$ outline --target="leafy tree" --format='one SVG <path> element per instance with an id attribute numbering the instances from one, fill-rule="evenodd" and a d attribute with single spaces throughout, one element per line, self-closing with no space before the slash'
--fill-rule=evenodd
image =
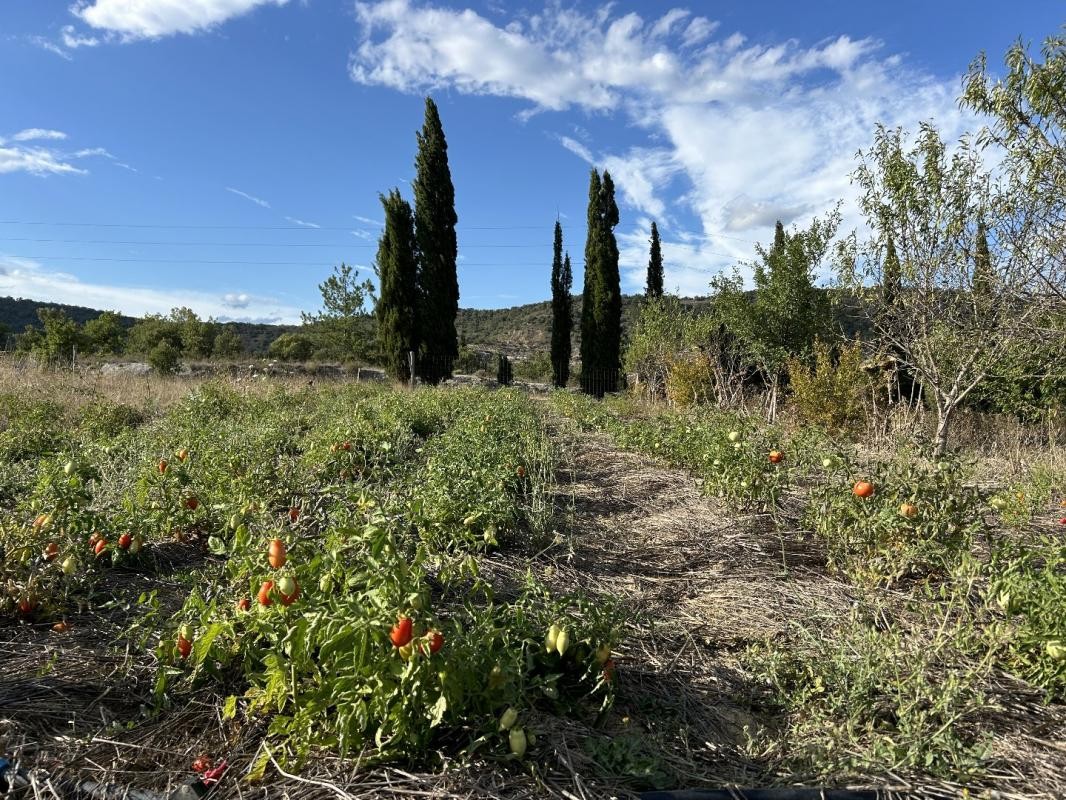
<path id="1" fill-rule="evenodd" d="M 455 322 L 458 311 L 459 293 L 456 266 L 457 252 L 455 198 L 447 154 L 447 145 L 437 108 L 432 99 L 426 97 L 424 126 L 417 136 L 416 176 L 413 182 L 415 230 L 419 262 L 418 281 L 420 291 L 419 332 L 423 353 L 422 378 L 433 383 L 450 376 L 451 371 L 446 365 L 458 355 L 458 346 Z"/>
<path id="2" fill-rule="evenodd" d="M 222 326 L 213 340 L 211 354 L 215 358 L 234 358 L 240 355 L 243 351 L 243 343 L 239 335 L 233 327 L 228 326 Z"/>
<path id="3" fill-rule="evenodd" d="M 146 355 L 153 350 L 160 341 L 165 341 L 180 352 L 183 346 L 180 327 L 171 319 L 156 314 L 147 315 L 132 326 L 129 331 L 127 341 L 127 352 Z"/>
<path id="4" fill-rule="evenodd" d="M 93 352 L 107 354 L 120 354 L 125 349 L 128 333 L 120 315 L 114 311 L 103 311 L 96 317 L 84 323 L 83 332 L 87 347 Z"/>
<path id="5" fill-rule="evenodd" d="M 57 308 L 43 307 L 37 310 L 38 317 L 42 325 L 42 336 L 34 341 L 32 353 L 40 360 L 48 363 L 63 362 L 70 362 L 76 349 L 86 350 L 85 341 L 77 322 L 68 317 L 65 311 Z"/>
<path id="6" fill-rule="evenodd" d="M 995 149 L 1001 161 L 1001 189 L 997 198 L 998 209 L 994 238 L 1013 253 L 1014 259 L 1023 260 L 1035 279 L 1034 292 L 1066 298 L 1066 217 L 1066 32 L 1046 38 L 1041 49 L 1042 62 L 1035 59 L 1021 39 L 1009 48 L 1004 59 L 1004 68 L 997 78 L 988 73 L 985 53 L 973 61 L 965 78 L 961 103 L 990 122 L 978 133 L 977 145 Z"/>
<path id="7" fill-rule="evenodd" d="M 304 312 L 302 318 L 304 325 L 313 326 L 313 332 L 320 341 L 322 349 L 343 359 L 365 357 L 368 351 L 368 337 L 367 332 L 368 312 L 365 306 L 367 300 L 372 299 L 374 288 L 369 280 L 360 282 L 358 270 L 342 262 L 319 287 L 324 309 L 315 316 Z"/>
<path id="8" fill-rule="evenodd" d="M 620 220 L 615 200 L 613 182 L 608 171 L 604 171 L 602 178 L 594 167 L 590 175 L 581 330 L 582 385 L 585 392 L 600 395 L 618 390 L 621 341 L 621 300 L 617 242 L 613 230 Z"/>
<path id="9" fill-rule="evenodd" d="M 1047 275 L 1033 265 L 1026 242 L 1038 248 L 1044 221 L 1017 215 L 1027 213 L 1011 198 L 1012 179 L 993 184 L 978 153 L 966 139 L 952 156 L 934 127 L 924 124 L 912 148 L 905 150 L 903 131 L 878 127 L 873 147 L 861 154 L 855 179 L 861 191 L 860 203 L 874 236 L 843 269 L 842 280 L 864 301 L 861 307 L 880 339 L 920 381 L 927 399 L 936 409 L 935 451 L 942 454 L 948 446 L 950 423 L 964 399 L 991 374 L 1007 353 L 1021 341 L 1036 344 L 1050 335 L 1041 323 L 1059 300 L 1045 289 Z M 890 237 L 898 248 L 902 287 L 899 303 L 887 305 L 883 293 L 866 291 L 867 285 L 883 282 L 882 254 Z M 982 300 L 975 303 L 975 276 Z"/>
<path id="10" fill-rule="evenodd" d="M 551 281 L 552 300 L 551 358 L 553 381 L 555 386 L 561 388 L 566 386 L 569 379 L 573 322 L 572 315 L 572 272 L 568 253 L 563 257 L 562 229 L 558 219 L 555 224 Z"/>
<path id="11" fill-rule="evenodd" d="M 728 331 L 734 335 L 747 360 L 758 369 L 769 388 L 767 414 L 771 420 L 775 417 L 779 388 L 790 359 L 810 360 L 816 339 L 826 336 L 830 328 L 831 316 L 826 292 L 814 286 L 814 275 L 821 266 L 840 223 L 839 211 L 835 210 L 822 219 L 814 219 L 808 229 L 786 232 L 780 222 L 776 227 L 774 244 L 768 250 L 757 244 L 758 260 L 752 265 L 754 289 L 753 297 L 747 294 L 739 268 L 730 276 L 718 276 L 712 282 L 715 312 Z"/>
<path id="12" fill-rule="evenodd" d="M 200 358 L 206 357 L 211 354 L 216 325 L 213 321 L 202 321 L 197 314 L 187 307 L 173 308 L 170 314 L 170 321 L 176 329 L 183 354 L 189 357 Z"/>
<path id="13" fill-rule="evenodd" d="M 411 207 L 395 188 L 387 196 L 381 196 L 385 219 L 385 227 L 379 242 L 375 266 L 381 289 L 375 310 L 378 324 L 379 341 L 387 371 L 398 380 L 407 381 L 410 377 L 409 352 L 418 350 L 419 343 L 418 318 L 419 300 L 417 246 L 415 236 L 415 221 Z"/>
<path id="14" fill-rule="evenodd" d="M 712 340 L 715 323 L 709 315 L 698 315 L 685 308 L 676 296 L 665 295 L 651 298 L 641 305 L 638 319 L 633 327 L 624 355 L 624 365 L 627 374 L 635 375 L 641 392 L 648 397 L 663 397 L 671 367 L 684 355 L 702 349 Z"/>
<path id="15" fill-rule="evenodd" d="M 664 274 L 660 239 L 656 224 L 653 220 L 651 227 L 650 258 L 647 272 L 646 295 L 649 298 L 661 297 L 663 293 Z"/>
<path id="16" fill-rule="evenodd" d="M 155 372 L 161 375 L 170 375 L 176 373 L 180 365 L 180 351 L 168 339 L 160 339 L 147 356 L 148 362 Z"/>
<path id="17" fill-rule="evenodd" d="M 308 361 L 315 352 L 315 345 L 311 336 L 301 332 L 287 332 L 277 337 L 269 346 L 268 353 L 270 357 L 286 361 Z"/>

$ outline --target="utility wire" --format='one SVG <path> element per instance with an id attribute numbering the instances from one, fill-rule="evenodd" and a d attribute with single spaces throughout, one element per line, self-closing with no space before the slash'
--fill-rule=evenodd
<path id="1" fill-rule="evenodd" d="M 349 231 L 359 225 L 343 226 L 257 226 L 223 225 L 157 224 L 137 223 L 95 223 L 85 222 L 22 220 L 0 220 L 0 225 L 17 225 L 63 227 L 130 228 L 147 229 L 198 230 L 244 230 L 313 232 L 318 231 Z M 457 232 L 480 230 L 502 231 L 525 230 L 548 230 L 546 225 L 515 225 L 513 226 L 457 226 Z M 759 243 L 755 240 L 716 233 L 690 235 L 686 238 L 702 240 L 725 239 L 751 244 Z M 572 227 L 578 230 L 588 228 L 584 223 Z M 381 227 L 376 224 L 370 227 Z M 364 228 L 369 223 L 363 223 Z"/>

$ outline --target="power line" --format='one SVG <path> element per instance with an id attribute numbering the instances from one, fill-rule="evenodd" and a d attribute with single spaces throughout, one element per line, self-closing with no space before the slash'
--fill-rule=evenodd
<path id="1" fill-rule="evenodd" d="M 249 230 L 272 231 L 297 231 L 311 233 L 318 231 L 350 231 L 354 226 L 266 226 L 244 225 L 202 225 L 151 223 L 106 223 L 28 220 L 0 220 L 0 225 L 16 225 L 62 227 L 128 228 L 135 229 L 206 230 Z M 458 232 L 473 231 L 547 230 L 550 226 L 542 225 L 483 226 L 461 226 L 456 227 Z M 755 245 L 759 241 L 717 233 L 682 236 L 683 243 L 687 239 L 709 240 L 714 239 L 726 239 Z M 568 227 L 579 230 L 587 228 L 586 223 Z"/>
<path id="2" fill-rule="evenodd" d="M 31 238 L 23 237 L 0 237 L 0 242 L 22 242 L 45 243 L 126 245 L 228 247 L 326 247 L 349 248 L 376 248 L 378 244 L 350 242 L 326 243 L 303 242 L 299 243 L 239 242 L 163 241 L 80 239 Z M 534 244 L 473 244 L 463 245 L 463 248 L 505 248 L 509 249 L 526 248 L 551 248 L 551 242 Z"/>
<path id="3" fill-rule="evenodd" d="M 313 232 L 318 231 L 349 231 L 357 225 L 343 226 L 262 226 L 216 225 L 164 224 L 131 223 L 52 222 L 46 221 L 11 220 L 0 220 L 0 225 L 17 225 L 38 226 L 155 229 L 192 230 L 248 230 Z M 523 226 L 458 226 L 457 231 L 476 230 L 550 230 L 550 225 L 525 225 Z M 588 226 L 582 225 L 574 227 L 583 228 Z"/>
<path id="4" fill-rule="evenodd" d="M 324 262 L 265 261 L 259 260 L 209 260 L 122 258 L 46 255 L 33 255 L 5 254 L 12 258 L 32 260 L 46 260 L 121 263 L 142 263 L 216 265 L 282 266 L 298 266 L 321 267 Z M 545 262 L 513 262 L 509 263 L 493 262 L 475 262 L 457 261 L 457 267 L 478 266 L 496 266 L 521 267 L 545 266 Z"/>

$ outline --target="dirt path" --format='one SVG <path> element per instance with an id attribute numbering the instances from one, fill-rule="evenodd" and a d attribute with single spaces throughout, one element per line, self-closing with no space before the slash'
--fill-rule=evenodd
<path id="1" fill-rule="evenodd" d="M 778 633 L 789 622 L 845 612 L 849 603 L 846 586 L 826 576 L 822 559 L 797 537 L 779 534 L 765 517 L 730 513 L 702 493 L 691 474 L 613 445 L 606 436 L 578 431 L 566 420 L 557 420 L 555 430 L 569 457 L 569 468 L 560 475 L 559 498 L 573 510 L 568 553 L 556 556 L 550 580 L 560 587 L 579 586 L 617 598 L 634 617 L 634 630 L 618 650 L 619 682 L 618 724 L 610 733 L 615 736 L 613 769 L 639 774 L 644 761 L 657 762 L 647 780 L 683 785 L 765 785 L 775 779 L 747 750 L 745 726 L 753 729 L 773 725 L 773 720 L 757 711 L 760 691 L 741 670 L 738 654 L 750 643 Z"/>

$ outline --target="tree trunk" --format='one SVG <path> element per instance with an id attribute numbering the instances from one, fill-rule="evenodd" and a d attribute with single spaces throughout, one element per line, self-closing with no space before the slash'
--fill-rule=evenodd
<path id="1" fill-rule="evenodd" d="M 934 442 L 934 456 L 939 457 L 943 456 L 947 448 L 949 425 L 951 418 L 956 407 L 954 403 L 949 402 L 942 405 L 938 404 L 938 414 L 936 432 Z"/>

